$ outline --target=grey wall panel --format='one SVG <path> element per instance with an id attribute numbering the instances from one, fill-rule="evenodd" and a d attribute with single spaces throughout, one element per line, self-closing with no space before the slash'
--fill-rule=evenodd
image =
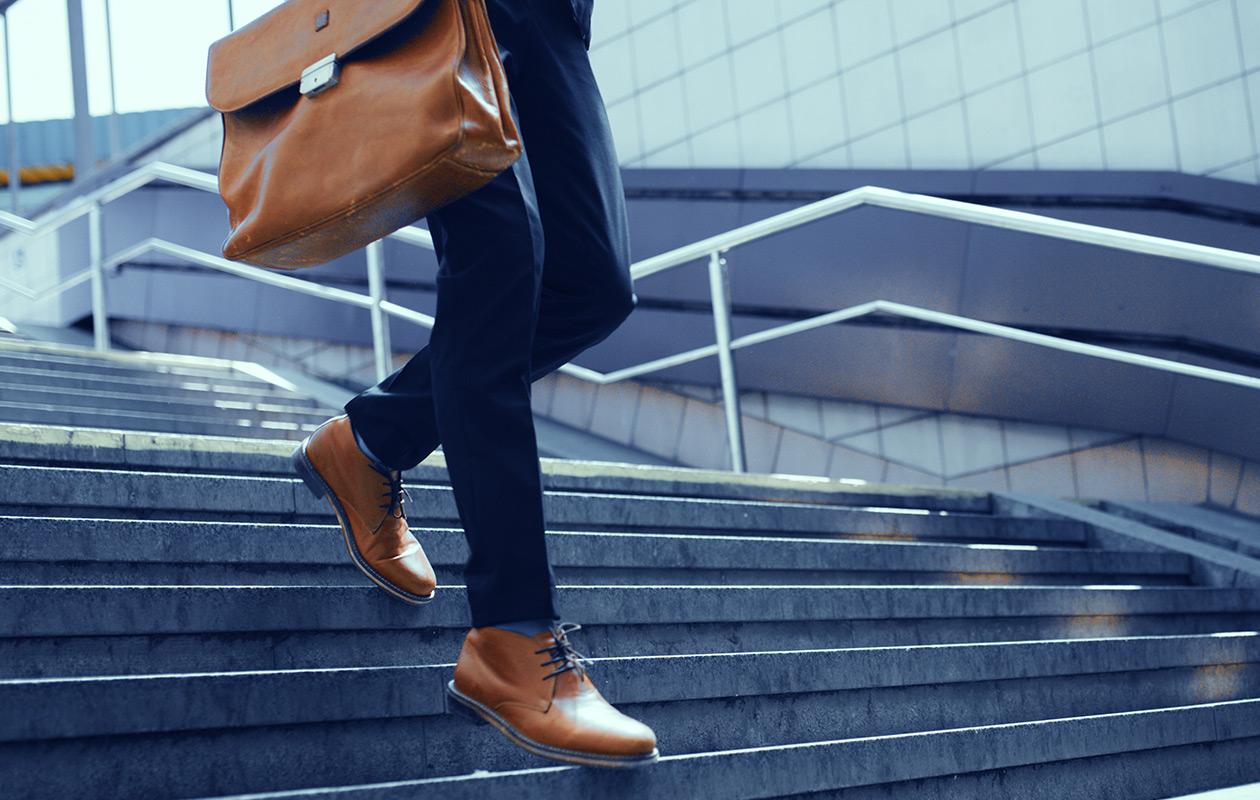
<path id="1" fill-rule="evenodd" d="M 1150 433 L 1162 432 L 1173 377 L 1153 370 L 998 338 L 964 335 L 958 339 L 953 390 L 948 402 L 951 411 L 994 414 L 1003 417 L 1067 424 L 1087 424 L 1098 428 Z"/>
<path id="2" fill-rule="evenodd" d="M 1066 241 L 1048 241 L 1026 234 L 974 226 L 971 230 L 964 295 L 963 314 L 1012 325 L 1046 325 L 1124 331 L 1154 332 L 1168 329 L 1169 321 L 1176 318 L 1179 299 L 1166 288 L 1176 264 L 1158 263 L 1156 259 Z M 1089 218 L 1085 214 L 1054 214 L 1059 217 Z"/>
<path id="3" fill-rule="evenodd" d="M 681 207 L 677 199 L 644 199 L 631 201 L 628 211 L 632 261 L 639 261 L 662 252 L 732 229 L 742 223 L 739 203 L 721 200 L 694 200 Z M 704 261 L 698 261 L 692 264 L 656 274 L 636 285 L 636 292 L 642 296 L 695 299 L 707 299 L 707 275 Z"/>
<path id="4" fill-rule="evenodd" d="M 627 320 L 603 342 L 587 351 L 576 360 L 579 364 L 603 371 L 607 371 L 675 354 L 681 351 L 712 344 L 714 337 L 712 318 L 707 315 L 639 308 L 635 310 Z"/>
<path id="5" fill-rule="evenodd" d="M 936 408 L 948 393 L 952 336 L 920 331 L 897 331 L 849 326 L 829 326 L 790 337 L 760 344 L 738 351 L 737 360 L 741 388 L 808 394 L 915 407 Z"/>
<path id="6" fill-rule="evenodd" d="M 957 310 L 967 226 L 936 219 L 906 219 L 906 215 L 885 209 L 859 208 L 835 218 L 819 220 L 801 228 L 732 250 L 727 256 L 732 269 L 735 302 L 826 310 L 882 299 L 952 311 Z"/>
<path id="7" fill-rule="evenodd" d="M 1176 381 L 1166 431 L 1168 437 L 1198 444 L 1232 454 L 1255 459 L 1260 452 L 1260 391 L 1253 389 L 1180 376 Z"/>
<path id="8" fill-rule="evenodd" d="M 1260 318 L 1260 276 L 1065 241 L 1051 241 L 1024 234 L 972 225 L 965 294 L 967 315 L 1020 325 L 1058 325 L 1106 330 L 1185 335 L 1227 346 L 1253 347 Z M 1260 230 L 1160 212 L 1072 211 L 1053 210 L 1055 217 L 1139 232 L 1161 229 L 1153 220 L 1178 222 L 1173 237 L 1248 252 L 1260 252 Z"/>

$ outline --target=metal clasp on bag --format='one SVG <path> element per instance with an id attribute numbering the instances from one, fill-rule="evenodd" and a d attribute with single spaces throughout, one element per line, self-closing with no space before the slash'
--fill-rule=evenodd
<path id="1" fill-rule="evenodd" d="M 314 96 L 334 86 L 339 82 L 340 68 L 336 52 L 329 54 L 308 66 L 302 71 L 299 90 L 302 95 Z"/>

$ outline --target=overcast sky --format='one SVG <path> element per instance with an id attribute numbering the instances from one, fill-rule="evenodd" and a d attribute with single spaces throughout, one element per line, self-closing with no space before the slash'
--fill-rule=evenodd
<path id="1" fill-rule="evenodd" d="M 117 104 L 119 112 L 204 105 L 206 51 L 210 43 L 228 33 L 227 0 L 109 0 L 113 42 Z M 0 123 L 8 122 L 4 99 L 11 85 L 14 117 L 18 121 L 71 117 L 73 112 L 66 19 L 66 0 L 19 0 L 8 12 L 13 81 L 4 74 L 3 45 L 0 41 Z M 88 68 L 90 109 L 94 115 L 110 113 L 104 19 L 106 0 L 70 0 L 83 3 Z M 278 4 L 279 0 L 232 0 L 237 28 Z"/>

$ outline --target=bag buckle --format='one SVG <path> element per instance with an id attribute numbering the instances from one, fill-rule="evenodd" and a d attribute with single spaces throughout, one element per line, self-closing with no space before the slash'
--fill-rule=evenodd
<path id="1" fill-rule="evenodd" d="M 335 51 L 302 69 L 299 90 L 302 95 L 309 96 L 314 96 L 334 86 L 339 82 L 340 68 Z"/>

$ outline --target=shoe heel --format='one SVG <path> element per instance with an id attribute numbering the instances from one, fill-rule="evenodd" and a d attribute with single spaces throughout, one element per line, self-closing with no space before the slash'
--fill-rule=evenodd
<path id="1" fill-rule="evenodd" d="M 297 446 L 291 455 L 291 460 L 296 472 L 313 495 L 318 499 L 322 499 L 326 493 L 322 482 L 315 473 L 305 454 L 305 448 L 309 438 Z"/>
<path id="2" fill-rule="evenodd" d="M 488 724 L 482 717 L 457 698 L 453 693 L 453 680 L 448 683 L 445 693 L 445 701 L 447 713 L 463 717 L 468 720 L 477 725 L 483 725 Z"/>

